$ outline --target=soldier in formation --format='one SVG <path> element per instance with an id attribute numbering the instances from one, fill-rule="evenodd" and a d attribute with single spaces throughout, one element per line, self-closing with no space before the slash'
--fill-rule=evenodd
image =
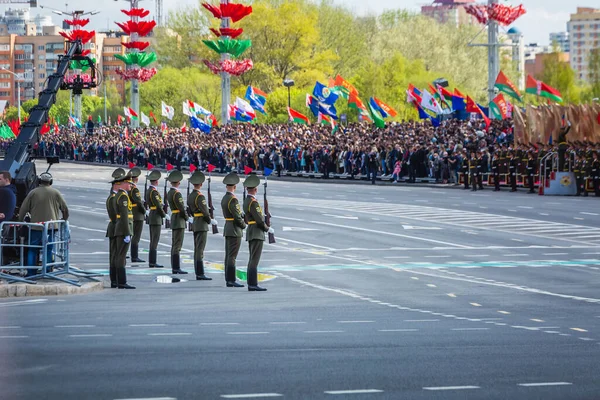
<path id="1" fill-rule="evenodd" d="M 225 258 L 224 262 L 226 287 L 245 287 L 236 281 L 236 259 L 240 248 L 243 235 L 243 231 L 246 227 L 239 202 L 235 195 L 235 191 L 240 179 L 236 173 L 230 173 L 224 178 L 223 182 L 226 186 L 226 193 L 223 197 L 221 203 L 222 212 L 225 219 L 225 226 L 223 234 L 225 238 Z"/>
<path id="2" fill-rule="evenodd" d="M 137 187 L 137 184 L 142 171 L 136 167 L 129 171 L 131 175 L 132 179 L 131 189 L 129 193 L 130 200 L 132 204 L 133 222 L 133 234 L 131 242 L 131 263 L 142 263 L 146 261 L 139 258 L 139 243 L 141 239 L 144 223 L 146 211 L 144 203 L 140 191 Z"/>
<path id="3" fill-rule="evenodd" d="M 167 216 L 162 207 L 163 200 L 158 189 L 158 184 L 161 177 L 161 172 L 154 169 L 147 177 L 150 185 L 145 195 L 146 197 L 146 203 L 148 206 L 148 217 L 147 221 L 149 226 L 150 241 L 149 248 L 149 268 L 162 268 L 164 267 L 157 262 L 157 250 L 163 224 L 163 219 Z"/>
<path id="4" fill-rule="evenodd" d="M 167 178 L 171 184 L 171 188 L 167 195 L 168 204 L 171 211 L 171 217 L 170 217 L 172 233 L 171 258 L 172 274 L 187 274 L 187 272 L 181 269 L 181 263 L 180 254 L 183 244 L 186 225 L 188 218 L 182 193 L 179 190 L 180 183 L 183 179 L 183 174 L 179 171 L 173 171 Z"/>

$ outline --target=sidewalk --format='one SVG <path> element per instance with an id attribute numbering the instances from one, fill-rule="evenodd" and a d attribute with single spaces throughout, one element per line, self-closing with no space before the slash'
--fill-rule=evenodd
<path id="1" fill-rule="evenodd" d="M 41 280 L 36 284 L 27 284 L 17 283 L 7 284 L 5 280 L 0 280 L 0 298 L 13 297 L 43 296 L 56 295 L 64 295 L 83 294 L 95 292 L 103 290 L 103 282 L 90 282 L 82 283 L 82 287 L 79 287 L 65 283 L 53 280 Z M 77 277 L 72 277 L 73 279 L 77 279 Z"/>

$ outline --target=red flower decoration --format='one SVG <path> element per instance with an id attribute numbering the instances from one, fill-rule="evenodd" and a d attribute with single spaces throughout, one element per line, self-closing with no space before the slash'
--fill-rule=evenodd
<path id="1" fill-rule="evenodd" d="M 234 39 L 241 35 L 243 33 L 243 29 L 241 28 L 237 29 L 233 28 L 219 28 L 221 29 L 210 28 L 211 32 L 217 36 L 217 37 L 226 36 L 230 37 L 230 38 Z"/>
<path id="2" fill-rule="evenodd" d="M 138 17 L 143 18 L 147 17 L 150 13 L 150 11 L 142 8 L 132 8 L 129 10 L 121 10 L 121 12 L 130 17 Z"/>
<path id="3" fill-rule="evenodd" d="M 84 44 L 88 42 L 94 37 L 95 33 L 95 31 L 90 31 L 75 29 L 77 30 L 73 30 L 65 32 L 60 32 L 60 35 L 67 39 L 69 41 L 73 42 L 79 39 L 81 40 L 82 44 Z"/>
<path id="4" fill-rule="evenodd" d="M 138 69 L 129 69 L 127 70 L 117 69 L 116 72 L 119 75 L 125 80 L 127 81 L 135 79 L 139 80 L 141 82 L 146 82 L 150 80 L 157 72 L 157 68 L 140 68 Z"/>
<path id="5" fill-rule="evenodd" d="M 510 25 L 526 12 L 525 8 L 521 5 L 514 7 L 495 3 L 491 6 L 483 5 L 468 5 L 464 7 L 466 12 L 476 18 L 480 24 L 487 24 L 489 20 L 495 20 L 500 24 L 506 26 Z"/>
<path id="6" fill-rule="evenodd" d="M 228 59 L 230 60 L 220 61 L 215 64 L 210 61 L 205 59 L 203 61 L 206 66 L 210 69 L 212 73 L 216 75 L 222 72 L 226 72 L 232 75 L 236 76 L 240 76 L 248 71 L 253 68 L 253 61 L 249 59 L 240 60 L 236 60 Z"/>
<path id="7" fill-rule="evenodd" d="M 131 33 L 137 33 L 142 37 L 146 36 L 153 30 L 156 25 L 156 21 L 146 21 L 134 22 L 130 20 L 125 23 L 121 23 L 117 22 L 116 23 L 127 35 L 131 35 Z"/>
<path id="8" fill-rule="evenodd" d="M 242 4 L 229 3 L 227 4 L 222 4 L 218 7 L 207 3 L 202 3 L 202 6 L 212 13 L 215 18 L 231 18 L 234 23 L 244 18 L 252 13 L 252 6 L 246 6 Z"/>
<path id="9" fill-rule="evenodd" d="M 89 19 L 75 19 L 71 20 L 64 20 L 64 22 L 68 24 L 70 26 L 78 26 L 82 27 L 87 25 L 90 21 Z"/>
<path id="10" fill-rule="evenodd" d="M 128 49 L 137 49 L 140 51 L 144 51 L 150 44 L 151 43 L 147 42 L 133 41 L 135 42 L 123 43 L 121 44 Z"/>

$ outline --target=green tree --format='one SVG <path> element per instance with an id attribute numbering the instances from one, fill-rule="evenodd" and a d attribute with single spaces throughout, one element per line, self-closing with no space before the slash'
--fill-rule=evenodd
<path id="1" fill-rule="evenodd" d="M 582 88 L 577 85 L 575 72 L 571 67 L 569 63 L 561 60 L 559 51 L 554 51 L 545 58 L 544 63 L 544 69 L 541 78 L 543 82 L 558 90 L 560 92 L 565 103 L 579 103 Z"/>
<path id="2" fill-rule="evenodd" d="M 589 58 L 589 79 L 591 94 L 592 98 L 600 98 L 600 48 L 596 48 L 591 51 Z"/>
<path id="3" fill-rule="evenodd" d="M 5 121 L 18 120 L 18 111 L 17 107 L 10 106 L 6 108 L 4 115 L 4 119 Z M 21 106 L 21 121 L 24 122 L 29 116 L 29 115 Z"/>

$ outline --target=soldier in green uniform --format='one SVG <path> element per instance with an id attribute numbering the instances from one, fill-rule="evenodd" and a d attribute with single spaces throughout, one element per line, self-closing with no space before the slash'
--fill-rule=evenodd
<path id="1" fill-rule="evenodd" d="M 515 158 L 515 154 L 511 149 L 510 151 L 509 149 L 507 162 L 509 170 L 509 175 L 511 188 L 511 192 L 516 192 L 517 190 L 517 171 L 519 163 L 519 160 Z"/>
<path id="2" fill-rule="evenodd" d="M 592 157 L 593 157 L 591 165 L 591 177 L 593 180 L 593 186 L 595 194 L 596 197 L 600 197 L 600 161 L 598 158 L 598 152 L 594 150 Z"/>
<path id="3" fill-rule="evenodd" d="M 493 178 L 494 186 L 494 191 L 500 191 L 500 175 L 501 163 L 503 163 L 495 151 L 492 156 L 491 165 L 491 169 Z"/>
<path id="4" fill-rule="evenodd" d="M 116 251 L 116 244 L 114 232 L 115 223 L 117 219 L 115 211 L 115 207 L 116 195 L 118 192 L 117 184 L 113 181 L 111 184 L 111 191 L 106 201 L 106 208 L 109 218 L 109 222 L 107 228 L 106 236 L 109 240 L 109 275 L 112 289 L 117 287 L 117 279 L 114 259 Z M 125 171 L 121 168 L 117 168 L 112 175 L 113 180 L 125 174 Z"/>
<path id="5" fill-rule="evenodd" d="M 146 262 L 139 258 L 139 243 L 141 238 L 146 212 L 143 200 L 137 185 L 141 171 L 139 168 L 135 167 L 129 171 L 132 177 L 132 186 L 129 192 L 130 200 L 132 204 L 133 220 L 133 234 L 130 247 L 131 253 L 131 263 L 141 263 Z"/>
<path id="6" fill-rule="evenodd" d="M 189 221 L 192 225 L 192 229 L 194 234 L 194 264 L 196 280 L 212 280 L 212 278 L 206 277 L 204 269 L 204 250 L 207 242 L 208 230 L 209 225 L 217 225 L 216 220 L 211 220 L 208 205 L 205 197 L 201 192 L 202 185 L 205 180 L 205 176 L 202 172 L 197 171 L 189 178 L 189 182 L 194 186 L 194 190 L 189 195 L 187 199 L 187 204 L 192 215 L 189 217 Z"/>
<path id="7" fill-rule="evenodd" d="M 477 175 L 478 169 L 478 165 L 479 161 L 478 159 L 475 151 L 472 151 L 470 156 L 469 165 L 469 172 L 470 182 L 472 187 L 471 191 L 477 191 L 477 185 L 478 173 Z"/>
<path id="8" fill-rule="evenodd" d="M 585 190 L 584 179 L 584 162 L 582 156 L 580 152 L 575 152 L 575 162 L 573 171 L 575 175 L 577 190 L 576 196 L 581 196 L 581 192 Z"/>
<path id="9" fill-rule="evenodd" d="M 115 199 L 110 202 L 112 206 L 112 211 L 116 217 L 116 221 L 114 225 L 114 234 L 115 246 L 114 263 L 116 283 L 116 287 L 120 289 L 135 289 L 135 287 L 127 284 L 126 271 L 125 272 L 126 262 L 126 258 L 133 231 L 133 222 L 132 205 L 128 194 L 131 184 L 131 175 L 123 172 L 112 181 L 118 191 L 115 195 Z"/>
<path id="10" fill-rule="evenodd" d="M 158 189 L 158 184 L 162 172 L 155 170 L 149 174 L 147 179 L 151 183 L 146 193 L 146 203 L 149 207 L 148 214 L 148 221 L 150 233 L 149 258 L 149 268 L 163 268 L 163 266 L 157 263 L 157 248 L 160 238 L 161 230 L 163 223 L 163 219 L 166 215 L 162 207 L 163 200 Z"/>
<path id="11" fill-rule="evenodd" d="M 462 164 L 462 173 L 464 181 L 464 190 L 470 189 L 469 188 L 469 158 L 465 148 L 462 157 L 463 157 Z"/>
<path id="12" fill-rule="evenodd" d="M 224 260 L 226 287 L 243 287 L 245 286 L 236 282 L 236 259 L 240 248 L 243 235 L 243 230 L 246 226 L 240 205 L 238 200 L 234 194 L 236 187 L 240 180 L 236 173 L 230 173 L 223 179 L 223 183 L 226 185 L 227 191 L 221 202 L 221 206 L 225 222 L 224 234 L 225 240 L 225 262 Z"/>
<path id="13" fill-rule="evenodd" d="M 535 193 L 534 186 L 535 175 L 536 167 L 536 160 L 534 159 L 534 155 L 533 150 L 529 150 L 527 154 L 528 157 L 526 165 L 526 169 L 527 177 L 528 179 L 527 184 L 529 188 L 529 192 L 527 193 L 533 194 Z"/>
<path id="14" fill-rule="evenodd" d="M 180 252 L 183 245 L 185 230 L 188 218 L 183 196 L 179 190 L 180 183 L 183 179 L 183 174 L 177 170 L 170 173 L 167 179 L 171 183 L 171 187 L 167 195 L 167 199 L 172 215 L 170 219 L 171 223 L 172 235 L 171 260 L 172 272 L 174 274 L 187 274 L 187 272 L 181 269 L 180 258 Z"/>
<path id="15" fill-rule="evenodd" d="M 274 233 L 273 229 L 265 224 L 262 210 L 256 196 L 258 190 L 257 188 L 260 184 L 260 179 L 254 173 L 245 179 L 244 185 L 247 189 L 247 195 L 244 201 L 243 209 L 247 219 L 248 227 L 246 233 L 246 240 L 249 245 L 249 258 L 247 270 L 248 291 L 266 291 L 267 289 L 258 286 L 258 275 L 257 270 L 260 259 L 265 238 L 265 232 Z"/>

